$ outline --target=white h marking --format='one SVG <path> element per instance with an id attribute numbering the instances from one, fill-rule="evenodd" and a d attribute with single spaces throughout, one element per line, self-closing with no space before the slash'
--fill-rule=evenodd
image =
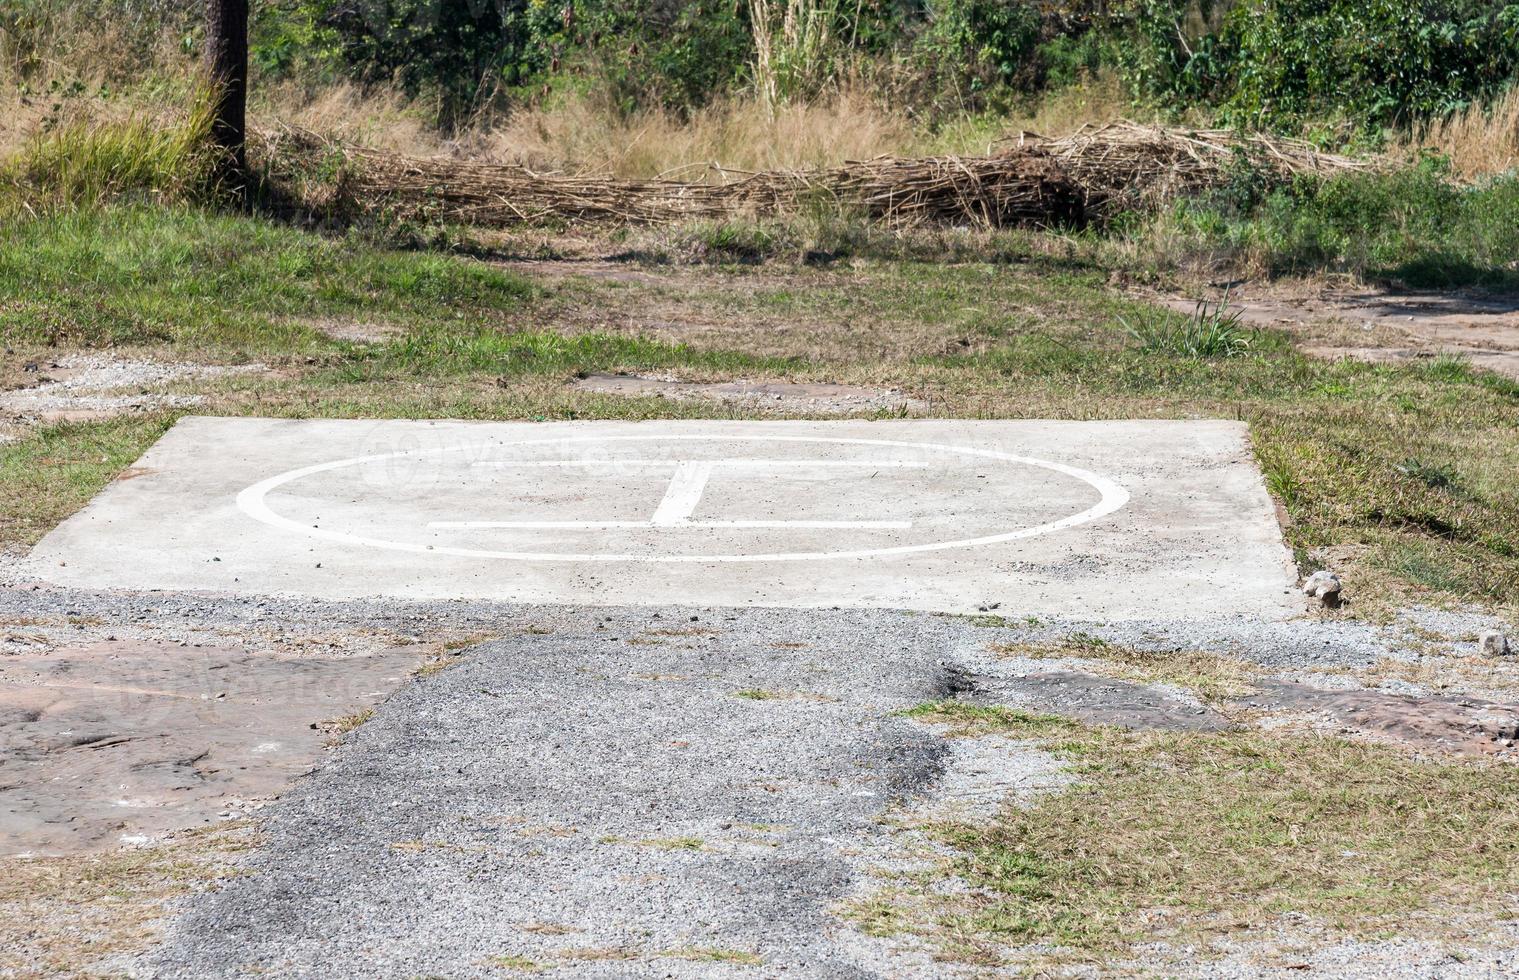
<path id="1" fill-rule="evenodd" d="M 689 524 L 691 516 L 698 504 L 713 470 L 713 462 L 680 461 L 677 465 L 665 494 L 655 511 L 651 521 L 654 526 L 665 527 Z"/>
<path id="2" fill-rule="evenodd" d="M 719 459 L 702 461 L 647 459 L 620 460 L 506 461 L 481 461 L 472 465 L 495 469 L 557 467 L 635 466 L 673 465 L 675 469 L 664 495 L 649 521 L 431 521 L 428 528 L 453 529 L 510 528 L 514 529 L 695 528 L 806 528 L 903 529 L 912 527 L 911 521 L 731 520 L 695 521 L 691 519 L 716 466 L 743 466 L 769 468 L 799 468 L 846 467 L 880 469 L 926 468 L 926 463 L 900 461 Z"/>

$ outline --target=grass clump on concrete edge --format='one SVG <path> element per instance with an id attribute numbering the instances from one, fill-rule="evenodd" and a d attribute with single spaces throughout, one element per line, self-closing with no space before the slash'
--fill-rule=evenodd
<path id="1" fill-rule="evenodd" d="M 1189 942 L 1275 924 L 1285 914 L 1298 914 L 1348 936 L 1437 932 L 1442 917 L 1493 924 L 1519 886 L 1519 769 L 1486 761 L 1435 761 L 1411 758 L 1387 747 L 1339 738 L 1242 732 L 1214 733 L 1132 732 L 953 702 L 935 702 L 910 711 L 914 717 L 956 726 L 959 734 L 1003 733 L 1030 738 L 1067 760 L 1080 781 L 1021 807 L 1008 807 L 990 824 L 939 822 L 924 829 L 956 853 L 944 870 L 971 886 L 934 899 L 935 925 L 927 929 L 979 957 L 996 959 L 1007 948 L 1045 942 L 1080 955 L 1123 956 L 1139 943 L 1170 939 Z"/>

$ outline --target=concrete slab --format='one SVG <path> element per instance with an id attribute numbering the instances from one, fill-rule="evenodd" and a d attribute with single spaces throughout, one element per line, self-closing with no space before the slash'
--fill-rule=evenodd
<path id="1" fill-rule="evenodd" d="M 1283 617 L 1301 609 L 1273 508 L 1250 454 L 1244 424 L 1221 421 L 1036 421 L 636 422 L 504 423 L 186 418 L 94 501 L 34 548 L 28 569 L 43 580 L 84 587 L 300 594 L 317 597 L 479 598 L 521 602 L 891 607 L 932 611 L 1056 615 L 1097 619 Z"/>

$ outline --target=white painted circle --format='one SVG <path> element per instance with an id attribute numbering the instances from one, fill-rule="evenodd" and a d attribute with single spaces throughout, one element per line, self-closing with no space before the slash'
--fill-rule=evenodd
<path id="1" fill-rule="evenodd" d="M 688 563 L 767 562 L 861 558 L 927 552 L 981 546 L 1040 536 L 1087 523 L 1117 511 L 1130 500 L 1128 490 L 1105 476 L 1065 464 L 983 448 L 903 441 L 829 437 L 665 434 L 625 436 L 595 436 L 512 441 L 496 444 L 502 446 L 535 446 L 586 443 L 665 442 L 682 441 L 803 443 L 879 447 L 949 453 L 1035 467 L 1070 476 L 1089 485 L 1100 493 L 1099 501 L 1087 509 L 1058 520 L 1012 531 L 954 540 L 851 550 L 760 554 L 660 555 L 577 552 L 520 552 L 421 544 L 366 536 L 309 526 L 273 512 L 266 499 L 271 491 L 310 475 L 405 457 L 425 457 L 478 448 L 466 446 L 401 451 L 356 457 L 308 466 L 271 477 L 240 491 L 235 504 L 246 515 L 268 525 L 322 540 L 411 553 L 526 561 Z"/>

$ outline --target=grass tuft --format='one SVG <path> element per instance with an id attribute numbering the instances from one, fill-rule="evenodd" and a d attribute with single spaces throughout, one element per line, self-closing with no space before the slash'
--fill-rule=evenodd
<path id="1" fill-rule="evenodd" d="M 114 201 L 128 198 L 157 203 L 180 203 L 215 198 L 211 182 L 214 160 L 208 139 L 212 113 L 211 100 L 203 94 L 195 94 L 184 117 L 172 121 L 141 114 L 122 120 L 74 119 L 35 135 L 16 157 L 0 168 L 0 216 L 22 212 L 32 214 L 98 208 Z"/>
<path id="2" fill-rule="evenodd" d="M 1216 705 L 1247 694 L 1252 690 L 1250 682 L 1259 672 L 1255 667 L 1238 658 L 1202 651 L 1151 651 L 1122 647 L 1099 640 L 1096 644 L 1082 641 L 1083 634 L 1077 633 L 1063 643 L 1050 646 L 1010 644 L 994 644 L 991 650 L 1003 655 L 1036 658 L 1079 657 L 1089 670 L 1102 675 L 1145 684 L 1169 684 L 1189 691 L 1203 702 Z"/>
<path id="3" fill-rule="evenodd" d="M 671 950 L 663 954 L 673 958 L 697 962 L 718 963 L 730 963 L 753 966 L 762 965 L 764 961 L 759 955 L 742 950 L 718 947 L 691 947 Z"/>
<path id="4" fill-rule="evenodd" d="M 1165 309 L 1148 308 L 1131 317 L 1119 317 L 1124 329 L 1137 343 L 1140 351 L 1189 358 L 1229 358 L 1247 353 L 1252 347 L 1253 333 L 1241 326 L 1239 312 L 1229 310 L 1227 297 L 1216 303 L 1199 300 L 1191 316 L 1180 317 Z"/>
<path id="5" fill-rule="evenodd" d="M 1019 738 L 1034 738 L 1045 737 L 1076 728 L 1076 724 L 1056 715 L 1034 713 L 1002 706 L 983 706 L 955 700 L 941 700 L 924 703 L 902 712 L 904 716 L 930 724 L 948 726 L 950 736 L 963 737 L 990 734 L 1003 734 Z"/>

